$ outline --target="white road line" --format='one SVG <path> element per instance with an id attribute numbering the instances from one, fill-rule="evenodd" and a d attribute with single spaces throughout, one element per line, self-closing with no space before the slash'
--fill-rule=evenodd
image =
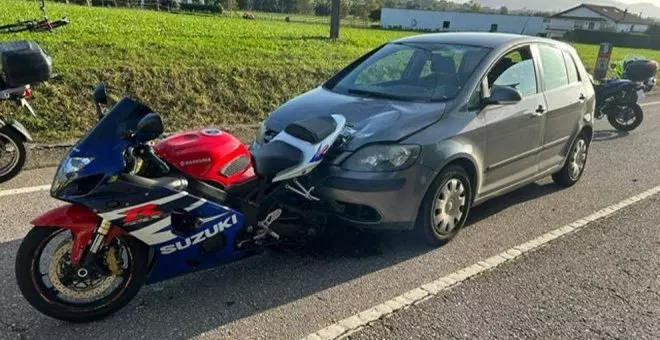
<path id="1" fill-rule="evenodd" d="M 642 103 L 640 106 L 642 107 L 656 105 L 660 104 L 660 101 L 653 101 L 655 102 Z"/>
<path id="2" fill-rule="evenodd" d="M 397 311 L 419 303 L 443 292 L 461 283 L 466 280 L 503 263 L 511 261 L 517 257 L 540 247 L 560 237 L 578 230 L 597 220 L 607 217 L 622 209 L 651 196 L 660 193 L 660 185 L 612 205 L 583 218 L 551 231 L 535 239 L 509 249 L 499 254 L 483 260 L 434 281 L 425 284 L 387 301 L 337 322 L 325 328 L 306 336 L 302 340 L 330 340 L 343 338 L 360 330 L 368 324 L 392 314 Z"/>
<path id="3" fill-rule="evenodd" d="M 42 186 L 25 187 L 21 188 L 11 189 L 0 191 L 0 197 L 21 194 L 37 192 L 42 191 L 46 191 L 50 189 L 51 185 L 40 185 Z"/>

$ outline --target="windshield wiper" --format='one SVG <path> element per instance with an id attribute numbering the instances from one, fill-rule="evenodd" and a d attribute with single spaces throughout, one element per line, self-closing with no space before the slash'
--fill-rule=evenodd
<path id="1" fill-rule="evenodd" d="M 365 95 L 370 97 L 374 97 L 386 99 L 401 100 L 406 101 L 410 101 L 411 99 L 403 96 L 399 96 L 397 95 L 378 92 L 374 91 L 359 89 L 347 89 L 348 93 L 352 94 Z"/>

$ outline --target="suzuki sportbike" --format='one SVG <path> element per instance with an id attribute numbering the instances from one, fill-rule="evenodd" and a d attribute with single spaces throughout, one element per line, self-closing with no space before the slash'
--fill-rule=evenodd
<path id="1" fill-rule="evenodd" d="M 101 108 L 108 102 L 102 84 L 93 93 L 100 119 L 96 126 L 72 147 L 57 169 L 50 192 L 51 196 L 68 204 L 52 210 L 32 221 L 33 227 L 21 243 L 16 260 L 16 278 L 22 294 L 32 306 L 48 316 L 73 322 L 87 322 L 102 318 L 125 306 L 143 286 L 192 272 L 239 260 L 261 252 L 267 247 L 283 251 L 296 250 L 317 238 L 325 222 L 324 203 L 315 195 L 314 188 L 306 184 L 308 175 L 338 143 L 344 143 L 345 118 L 341 115 L 303 120 L 290 125 L 276 136 L 271 143 L 251 153 L 243 143 L 223 130 L 209 129 L 182 133 L 154 142 L 163 132 L 162 119 L 148 107 L 129 97 L 124 97 L 105 113 Z"/>

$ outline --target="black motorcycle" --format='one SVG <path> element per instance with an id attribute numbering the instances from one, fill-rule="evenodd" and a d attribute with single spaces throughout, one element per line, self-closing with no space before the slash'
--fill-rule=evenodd
<path id="1" fill-rule="evenodd" d="M 19 108 L 26 108 L 31 114 L 36 116 L 27 99 L 32 97 L 30 84 L 37 84 L 52 79 L 52 59 L 37 43 L 30 41 L 11 41 L 0 43 L 0 64 L 2 68 L 0 75 L 0 100 L 14 101 Z M 23 125 L 16 120 L 6 118 L 0 111 L 0 183 L 11 179 L 21 171 L 26 161 L 26 148 L 25 143 L 32 141 L 30 135 Z"/>
<path id="2" fill-rule="evenodd" d="M 620 79 L 616 80 L 611 80 L 598 84 L 594 84 L 594 88 L 596 93 L 596 107 L 595 118 L 600 119 L 607 116 L 608 121 L 616 130 L 629 132 L 633 130 L 641 124 L 644 116 L 643 111 L 637 101 L 645 97 L 644 88 L 644 84 L 625 79 Z"/>

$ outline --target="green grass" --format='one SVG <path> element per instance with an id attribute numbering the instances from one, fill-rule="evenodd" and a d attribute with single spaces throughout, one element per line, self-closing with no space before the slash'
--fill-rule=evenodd
<path id="1" fill-rule="evenodd" d="M 94 110 L 88 95 L 98 81 L 106 81 L 113 95 L 131 95 L 144 101 L 164 116 L 168 131 L 214 125 L 221 128 L 237 123 L 257 123 L 284 101 L 316 86 L 327 77 L 363 53 L 389 40 L 414 33 L 342 27 L 339 40 L 335 42 L 326 39 L 329 29 L 327 25 L 261 20 L 245 20 L 237 17 L 187 15 L 129 9 L 102 8 L 48 3 L 49 16 L 53 19 L 67 14 L 72 24 L 53 33 L 2 34 L 0 40 L 30 39 L 38 42 L 53 55 L 56 73 L 61 74 L 61 79 L 35 86 L 34 106 L 39 115 L 38 120 L 22 113 L 18 117 L 40 141 L 71 139 L 80 136 L 95 122 Z M 41 16 L 36 2 L 22 0 L 0 0 L 0 23 Z M 578 46 L 586 65 L 593 68 L 598 46 Z M 660 51 L 644 51 L 639 53 L 660 59 Z M 615 59 L 631 51 L 614 48 Z M 4 102 L 0 108 L 4 111 L 15 109 Z"/>

